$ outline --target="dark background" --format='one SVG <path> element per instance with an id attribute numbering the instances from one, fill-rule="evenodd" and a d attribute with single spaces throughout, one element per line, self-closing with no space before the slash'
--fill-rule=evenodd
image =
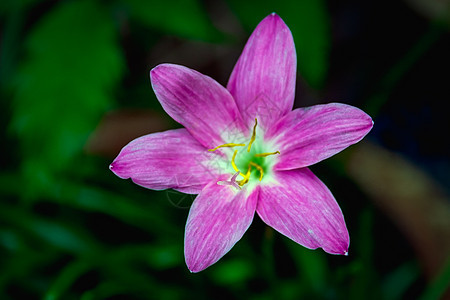
<path id="1" fill-rule="evenodd" d="M 449 130 L 450 10 L 449 1 L 428 0 L 334 1 L 240 1 L 236 0 L 210 1 L 179 0 L 175 1 L 69 1 L 12 0 L 0 2 L 0 124 L 1 128 L 0 189 L 0 299 L 401 299 L 435 299 L 447 297 L 450 278 L 450 191 Z M 183 249 L 184 226 L 193 197 L 173 191 L 150 191 L 116 177 L 108 169 L 108 165 L 126 143 L 138 136 L 179 126 L 164 113 L 150 87 L 148 71 L 158 64 L 168 62 L 182 64 L 208 75 L 224 85 L 248 37 L 259 22 L 272 11 L 278 13 L 291 29 L 297 49 L 298 63 L 296 107 L 332 102 L 347 103 L 363 109 L 373 117 L 375 126 L 364 141 L 311 168 L 333 192 L 344 213 L 351 238 L 349 257 L 327 255 L 321 250 L 311 251 L 300 246 L 264 225 L 257 216 L 243 239 L 219 262 L 199 274 L 191 274 L 184 264 Z"/>

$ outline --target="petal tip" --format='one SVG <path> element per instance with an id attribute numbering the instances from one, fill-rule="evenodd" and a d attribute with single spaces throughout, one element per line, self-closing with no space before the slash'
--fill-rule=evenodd
<path id="1" fill-rule="evenodd" d="M 367 134 L 373 129 L 374 123 L 373 119 L 367 114 L 366 113 L 367 119 L 366 132 L 363 137 Z"/>
<path id="2" fill-rule="evenodd" d="M 269 18 L 276 19 L 281 19 L 281 17 L 275 12 L 273 12 L 269 14 L 265 19 Z"/>
<path id="3" fill-rule="evenodd" d="M 123 171 L 121 167 L 117 164 L 117 160 L 115 160 L 109 165 L 109 169 L 117 176 L 122 179 L 127 179 L 131 177 L 129 176 L 128 176 L 122 172 L 120 171 Z"/>
<path id="4" fill-rule="evenodd" d="M 260 24 L 262 23 L 263 24 L 268 21 L 272 21 L 276 22 L 273 24 L 276 24 L 281 21 L 281 23 L 285 25 L 287 28 L 287 26 L 283 20 L 276 12 L 272 12 L 260 22 Z"/>
<path id="5" fill-rule="evenodd" d="M 199 272 L 197 271 L 192 268 L 186 263 L 187 267 L 189 271 L 189 272 L 193 274 Z"/>
<path id="6" fill-rule="evenodd" d="M 202 271 L 208 267 L 210 266 L 208 265 L 204 266 L 206 265 L 197 262 L 197 263 L 193 261 L 186 259 L 185 262 L 187 267 L 191 274 L 192 273 L 197 273 Z"/>
<path id="7" fill-rule="evenodd" d="M 197 268 L 199 269 L 195 268 L 192 268 L 188 266 L 188 269 L 190 273 L 195 274 L 203 270 L 202 268 Z"/>
<path id="8" fill-rule="evenodd" d="M 152 68 L 149 73 L 150 75 L 150 79 L 152 80 L 155 75 L 160 67 L 161 67 L 161 63 L 160 65 L 158 65 Z"/>
<path id="9" fill-rule="evenodd" d="M 167 69 L 176 65 L 168 63 L 161 63 L 163 64 L 159 64 L 151 69 L 149 73 L 150 73 L 150 79 L 155 79 L 153 78 L 159 74 L 157 73 L 159 73 L 165 69 Z"/>
<path id="10" fill-rule="evenodd" d="M 322 247 L 323 250 L 327 253 L 334 255 L 339 255 L 348 256 L 348 248 L 343 248 L 339 249 L 333 248 L 335 249 L 330 249 L 326 247 Z M 347 250 L 344 250 L 345 249 Z"/>
<path id="11" fill-rule="evenodd" d="M 109 168 L 112 172 L 116 174 L 117 170 L 116 160 L 114 160 L 109 166 Z"/>

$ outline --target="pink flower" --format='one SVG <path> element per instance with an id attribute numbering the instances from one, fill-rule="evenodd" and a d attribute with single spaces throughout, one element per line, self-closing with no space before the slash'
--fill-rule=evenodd
<path id="1" fill-rule="evenodd" d="M 259 24 L 249 39 L 231 75 L 226 89 L 209 77 L 186 67 L 172 64 L 160 64 L 150 72 L 153 89 L 164 110 L 185 128 L 147 135 L 134 140 L 124 147 L 109 168 L 122 179 L 130 178 L 137 184 L 154 190 L 173 189 L 186 193 L 199 194 L 191 206 L 185 230 L 185 260 L 190 271 L 198 272 L 215 263 L 239 241 L 252 222 L 255 211 L 266 224 L 299 244 L 311 249 L 321 248 L 331 254 L 348 254 L 349 236 L 341 210 L 330 191 L 307 167 L 331 156 L 359 141 L 371 130 L 373 123 L 370 117 L 360 109 L 344 104 L 334 103 L 293 110 L 296 76 L 296 53 L 290 30 L 279 16 L 271 14 Z"/>

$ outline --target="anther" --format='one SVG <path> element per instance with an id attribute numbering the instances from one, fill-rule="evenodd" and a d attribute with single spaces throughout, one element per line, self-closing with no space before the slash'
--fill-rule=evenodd
<path id="1" fill-rule="evenodd" d="M 261 153 L 253 155 L 256 157 L 265 157 L 271 155 L 280 154 L 280 152 L 278 151 L 274 151 L 276 152 L 273 152 Z"/>
<path id="2" fill-rule="evenodd" d="M 253 132 L 252 134 L 251 139 L 248 146 L 247 152 L 250 152 L 251 147 L 253 142 L 255 141 L 256 135 L 256 128 L 258 123 L 257 122 L 257 118 L 255 118 L 255 124 L 253 128 Z"/>
<path id="3" fill-rule="evenodd" d="M 243 146 L 245 146 L 245 144 L 229 143 L 225 143 L 227 144 L 220 145 L 212 149 L 208 149 L 208 151 L 215 151 L 220 148 L 227 147 Z"/>
<path id="4" fill-rule="evenodd" d="M 263 177 L 263 168 L 259 165 L 255 163 L 251 162 L 249 164 L 250 166 L 254 166 L 260 173 L 260 176 L 259 181 L 261 181 Z"/>

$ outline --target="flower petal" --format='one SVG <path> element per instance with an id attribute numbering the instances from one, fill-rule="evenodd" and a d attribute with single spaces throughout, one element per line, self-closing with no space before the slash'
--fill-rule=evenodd
<path id="1" fill-rule="evenodd" d="M 230 93 L 223 87 L 213 79 L 196 71 L 183 66 L 168 64 L 161 64 L 151 70 L 150 75 L 153 88 L 157 97 L 165 111 L 176 121 L 183 125 L 202 145 L 208 148 L 212 148 L 230 141 L 223 140 L 228 137 L 221 135 L 235 134 L 236 130 L 243 133 L 245 129 L 242 124 L 242 119 L 235 102 Z"/>
<path id="2" fill-rule="evenodd" d="M 300 168 L 314 164 L 339 152 L 351 145 L 358 142 L 370 131 L 373 126 L 372 118 L 361 110 L 352 106 L 338 103 L 332 103 L 324 105 L 318 105 L 307 108 L 296 109 L 288 114 L 277 123 L 266 133 L 265 138 L 268 140 L 273 139 L 277 148 L 280 151 L 279 162 L 273 167 L 278 170 L 284 170 Z"/>
<path id="3" fill-rule="evenodd" d="M 205 185 L 212 180 L 218 177 L 219 171 L 219 164 L 221 157 L 217 154 L 208 151 L 184 129 L 176 129 L 163 132 L 150 134 L 136 139 L 124 147 L 109 168 L 119 177 L 125 179 L 130 178 L 137 184 L 151 189 L 158 190 L 172 188 L 177 189 L 183 192 L 198 194 Z"/>
<path id="4" fill-rule="evenodd" d="M 265 186 L 261 186 L 257 208 L 257 213 L 266 224 L 298 243 L 308 248 L 313 249 L 320 247 L 325 251 L 332 254 L 347 254 L 349 243 L 349 236 L 342 213 L 332 194 L 324 184 L 307 168 L 288 171 L 279 171 L 274 174 L 276 181 L 278 181 Z"/>
<path id="5" fill-rule="evenodd" d="M 235 187 L 229 186 L 219 185 L 215 182 L 211 182 L 202 191 L 193 202 L 186 225 L 185 236 L 185 257 L 187 266 L 191 272 L 198 272 L 208 267 L 216 262 L 230 250 L 241 238 L 252 222 L 256 206 L 257 195 L 257 191 L 250 193 L 245 189 L 238 191 Z M 228 180 L 229 178 L 223 176 L 222 180 Z"/>
<path id="6" fill-rule="evenodd" d="M 255 116 L 263 128 L 269 128 L 271 124 L 287 113 L 292 110 L 295 94 L 296 72 L 296 53 L 292 35 L 288 27 L 278 15 L 272 14 L 261 21 L 250 37 L 230 77 L 227 87 L 236 100 L 237 104 L 245 122 L 250 126 L 254 123 Z"/>

